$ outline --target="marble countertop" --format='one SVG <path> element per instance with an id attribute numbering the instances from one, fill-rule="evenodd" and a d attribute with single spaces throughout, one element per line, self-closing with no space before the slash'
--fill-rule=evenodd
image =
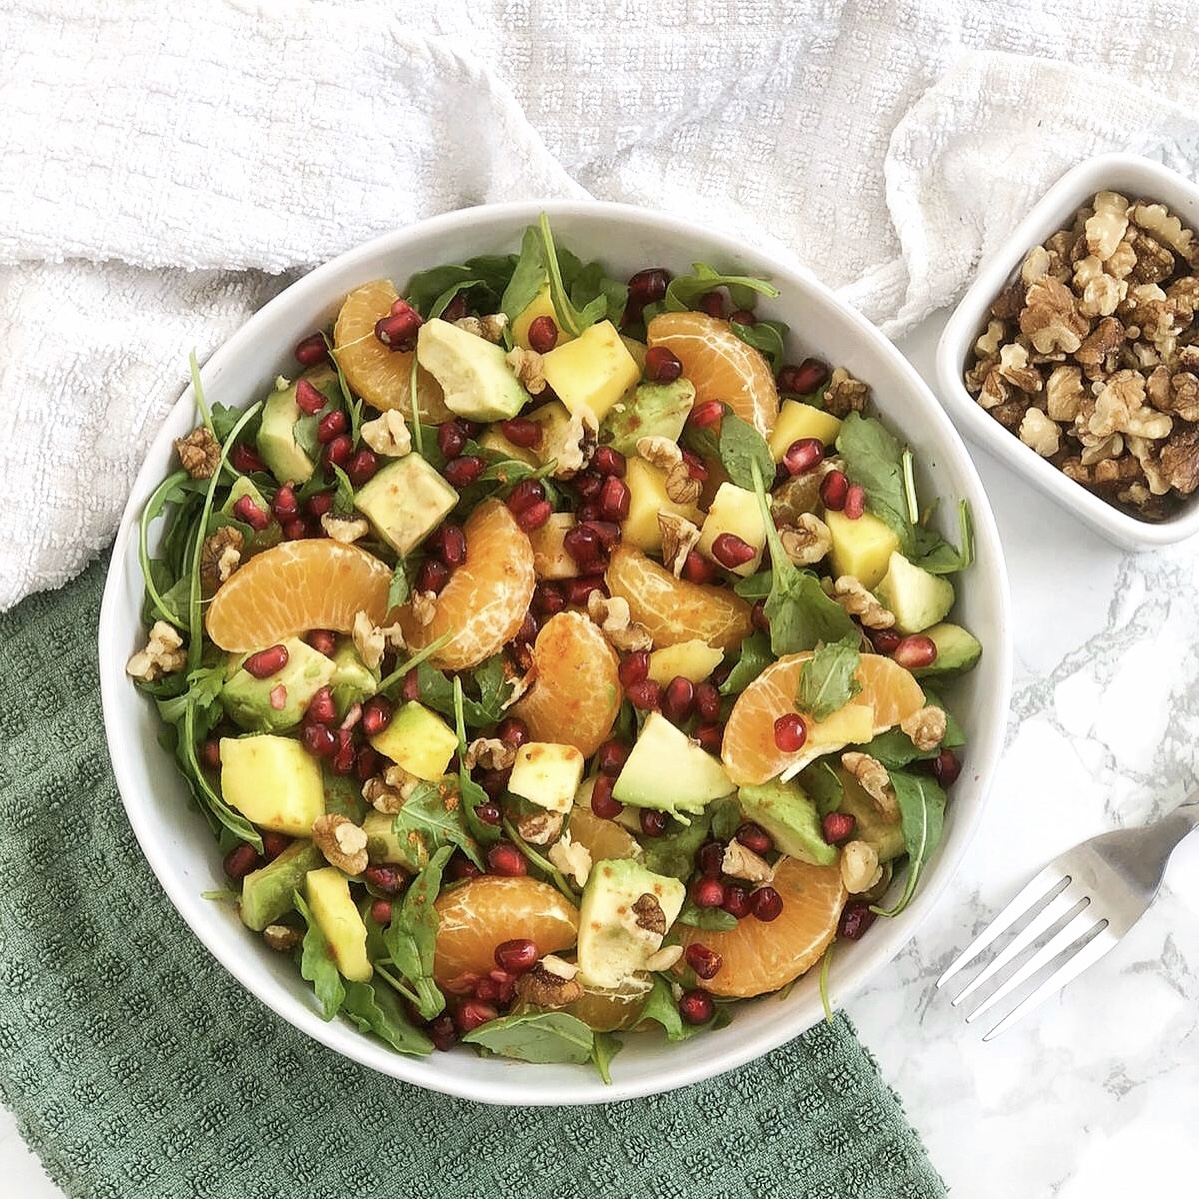
<path id="1" fill-rule="evenodd" d="M 879 983 L 844 1004 L 952 1191 L 960 1199 L 1120 1199 L 1194 1192 L 1199 1163 L 1199 836 L 1178 849 L 1157 903 L 1116 949 L 1032 1016 L 995 1041 L 983 1043 L 987 1020 L 968 1026 L 933 981 L 988 918 L 1055 854 L 1089 835 L 1158 816 L 1185 798 L 1199 779 L 1199 545 L 1136 556 L 1114 548 L 979 451 L 975 458 L 993 502 L 1010 570 L 1016 626 L 1014 688 L 1006 750 L 983 822 L 947 899 Z M 11 1116 L 0 1108 L 0 1170 L 4 1193 L 24 1199 L 62 1199 L 20 1139 Z M 931 383 L 934 345 L 943 320 L 932 319 L 900 346 Z"/>

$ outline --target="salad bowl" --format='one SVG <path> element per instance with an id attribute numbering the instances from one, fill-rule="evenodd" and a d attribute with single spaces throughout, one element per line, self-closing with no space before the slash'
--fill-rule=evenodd
<path id="1" fill-rule="evenodd" d="M 1010 618 L 1002 552 L 985 492 L 960 438 L 913 368 L 875 328 L 799 267 L 772 260 L 743 243 L 673 217 L 607 203 L 548 202 L 483 207 L 444 215 L 375 239 L 318 268 L 272 300 L 205 363 L 199 375 L 207 402 L 240 409 L 269 392 L 278 376 L 294 373 L 293 347 L 314 330 L 331 324 L 346 293 L 371 280 L 390 277 L 398 284 L 434 265 L 515 252 L 524 230 L 546 213 L 557 240 L 585 261 L 599 260 L 613 278 L 626 278 L 650 265 L 685 273 L 696 262 L 772 281 L 779 293 L 762 311 L 789 326 L 788 356 L 826 358 L 871 385 L 878 414 L 912 450 L 917 481 L 925 494 L 942 498 L 931 519 L 945 536 L 957 539 L 957 500 L 965 501 L 973 517 L 975 560 L 960 577 L 955 615 L 983 644 L 978 667 L 950 684 L 946 694 L 968 744 L 938 846 L 924 867 L 920 889 L 899 917 L 878 921 L 861 940 L 839 947 L 827 976 L 827 992 L 835 1006 L 870 979 L 885 986 L 886 966 L 938 906 L 978 824 L 1004 736 L 1010 686 Z M 457 1051 L 420 1058 L 402 1056 L 342 1019 L 324 1020 L 311 991 L 289 960 L 248 936 L 234 906 L 208 897 L 227 888 L 219 849 L 157 738 L 162 728 L 152 702 L 130 685 L 125 665 L 145 641 L 141 620 L 144 586 L 138 551 L 140 515 L 158 484 L 172 469 L 173 443 L 195 426 L 196 396 L 189 387 L 169 415 L 138 474 L 115 541 L 99 626 L 100 673 L 106 732 L 114 773 L 132 828 L 167 897 L 216 959 L 249 993 L 307 1035 L 357 1062 L 422 1087 L 484 1102 L 518 1104 L 603 1103 L 669 1090 L 728 1071 L 783 1044 L 825 1017 L 817 969 L 780 994 L 737 1005 L 729 1024 L 674 1044 L 651 1034 L 630 1034 L 611 1066 L 610 1083 L 583 1066 L 527 1063 Z"/>

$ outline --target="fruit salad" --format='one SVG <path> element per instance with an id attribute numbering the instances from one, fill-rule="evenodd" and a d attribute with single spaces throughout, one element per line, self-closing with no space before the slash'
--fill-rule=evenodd
<path id="1" fill-rule="evenodd" d="M 346 296 L 332 329 L 314 330 L 295 347 L 295 368 L 245 410 L 208 404 L 195 377 L 199 419 L 141 517 L 146 639 L 127 671 L 162 713 L 164 738 L 218 842 L 231 902 L 251 935 L 294 960 L 326 1018 L 345 1018 L 404 1054 L 461 1046 L 531 1062 L 594 1063 L 603 1076 L 627 1035 L 686 1038 L 734 1019 L 738 1003 L 781 990 L 909 903 L 936 844 L 965 743 L 940 689 L 979 660 L 980 643 L 955 620 L 955 575 L 971 565 L 971 517 L 962 502 L 956 546 L 931 527 L 911 451 L 872 411 L 869 381 L 793 350 L 788 328 L 769 314 L 774 286 L 695 263 L 688 274 L 648 265 L 624 282 L 557 245 L 544 218 L 511 254 L 436 266 L 403 281 L 371 280 Z"/>

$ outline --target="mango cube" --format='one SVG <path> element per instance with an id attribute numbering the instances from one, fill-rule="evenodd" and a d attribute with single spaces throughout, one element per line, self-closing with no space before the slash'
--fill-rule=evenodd
<path id="1" fill-rule="evenodd" d="M 311 836 L 313 822 L 325 812 L 323 780 L 319 763 L 294 738 L 269 734 L 261 734 L 238 738 L 222 738 L 220 742 L 222 796 L 226 802 L 260 828 L 296 837 Z"/>
<path id="2" fill-rule="evenodd" d="M 396 712 L 387 727 L 368 739 L 374 749 L 420 779 L 436 780 L 444 774 L 458 746 L 457 735 L 441 717 L 415 700 L 408 702 Z"/>
<path id="3" fill-rule="evenodd" d="M 553 812 L 565 813 L 569 811 L 582 778 L 584 763 L 583 755 L 575 746 L 555 743 L 528 742 L 517 750 L 508 785 L 509 791 Z"/>
<path id="4" fill-rule="evenodd" d="M 686 517 L 698 526 L 703 520 L 703 513 L 693 505 L 680 505 L 671 500 L 666 492 L 666 473 L 639 457 L 631 457 L 627 459 L 625 481 L 630 493 L 629 513 L 622 525 L 622 540 L 648 553 L 658 553 L 663 545 L 658 519 L 659 511 Z"/>
<path id="5" fill-rule="evenodd" d="M 864 513 L 856 519 L 851 519 L 837 511 L 825 511 L 823 518 L 829 529 L 832 540 L 830 559 L 835 576 L 850 575 L 858 579 L 864 587 L 872 591 L 887 573 L 891 554 L 898 549 L 898 537 L 888 525 L 870 513 Z"/>
<path id="6" fill-rule="evenodd" d="M 705 680 L 723 659 L 723 650 L 713 647 L 701 640 L 689 640 L 651 651 L 649 665 L 649 678 L 664 687 L 674 678 L 680 676 L 696 684 Z"/>
<path id="7" fill-rule="evenodd" d="M 380 537 L 402 556 L 407 554 L 436 528 L 457 503 L 459 494 L 420 454 L 413 453 L 388 463 L 355 494 L 355 505 L 370 522 Z"/>
<path id="8" fill-rule="evenodd" d="M 365 924 L 351 896 L 347 879 L 337 868 L 330 866 L 309 872 L 306 877 L 305 890 L 312 917 L 325 937 L 337 969 L 347 980 L 365 982 L 372 978 L 373 970 L 366 951 L 367 932 Z"/>
<path id="9" fill-rule="evenodd" d="M 778 418 L 769 439 L 769 447 L 775 462 L 780 461 L 792 443 L 801 439 L 816 438 L 826 446 L 834 444 L 841 425 L 840 419 L 809 404 L 793 400 L 785 400 L 781 406 Z"/>
<path id="10" fill-rule="evenodd" d="M 756 494 L 725 481 L 718 489 L 702 526 L 700 539 L 697 546 L 699 552 L 716 561 L 711 550 L 716 538 L 726 533 L 734 534 L 757 551 L 752 559 L 732 569 L 734 573 L 744 577 L 754 573 L 759 567 L 766 540 L 766 533 Z"/>
<path id="11" fill-rule="evenodd" d="M 603 321 L 589 327 L 575 339 L 559 345 L 542 358 L 543 376 L 570 412 L 595 428 L 614 405 L 640 380 L 640 370 L 611 321 Z"/>
<path id="12" fill-rule="evenodd" d="M 517 446 L 506 437 L 497 425 L 491 425 L 479 436 L 479 443 L 482 448 L 498 453 L 504 458 L 523 462 L 534 468 L 541 465 L 533 450 Z"/>

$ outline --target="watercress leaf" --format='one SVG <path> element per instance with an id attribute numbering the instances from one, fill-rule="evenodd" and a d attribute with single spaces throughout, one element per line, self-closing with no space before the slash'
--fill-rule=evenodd
<path id="1" fill-rule="evenodd" d="M 389 587 L 388 596 L 388 605 L 389 609 L 397 607 L 407 602 L 411 597 L 413 589 L 410 568 L 406 558 L 402 556 L 397 561 Z"/>
<path id="2" fill-rule="evenodd" d="M 345 997 L 345 992 L 341 976 L 336 967 L 327 938 L 314 919 L 303 897 L 297 891 L 293 895 L 293 905 L 304 920 L 307 927 L 303 940 L 300 967 L 302 977 L 312 983 L 325 1020 L 331 1020 L 341 1007 Z"/>
<path id="3" fill-rule="evenodd" d="M 855 675 L 860 663 L 857 638 L 821 645 L 801 668 L 797 697 L 797 707 L 818 722 L 826 719 L 850 701 L 862 688 Z"/>
<path id="4" fill-rule="evenodd" d="M 775 299 L 779 294 L 777 288 L 764 280 L 743 276 L 723 275 L 707 264 L 695 262 L 692 266 L 693 275 L 676 277 L 669 283 L 663 303 L 664 311 L 683 311 L 694 309 L 703 295 L 719 287 L 727 287 L 738 309 L 752 309 L 759 294 Z"/>
<path id="5" fill-rule="evenodd" d="M 445 1000 L 432 978 L 436 936 L 439 920 L 434 904 L 441 886 L 443 869 L 453 851 L 448 845 L 438 850 L 409 886 L 400 909 L 382 934 L 391 961 L 416 989 L 419 1014 L 425 1019 L 431 1019 L 444 1009 Z"/>
<path id="6" fill-rule="evenodd" d="M 896 769 L 888 771 L 900 811 L 901 827 L 908 859 L 908 872 L 904 891 L 894 907 L 886 910 L 876 909 L 883 915 L 894 916 L 906 908 L 915 892 L 927 861 L 941 839 L 946 799 L 945 793 L 931 776 L 913 774 Z"/>
<path id="7" fill-rule="evenodd" d="M 567 1063 L 582 1064 L 591 1060 L 594 1048 L 594 1034 L 590 1027 L 578 1018 L 563 1011 L 545 1011 L 527 1010 L 494 1020 L 482 1025 L 463 1036 L 463 1042 L 480 1046 L 493 1054 L 531 1063 Z"/>
<path id="8" fill-rule="evenodd" d="M 775 658 L 771 650 L 769 634 L 764 631 L 757 631 L 744 639 L 741 645 L 739 658 L 719 690 L 722 695 L 734 695 L 744 690 Z"/>
<path id="9" fill-rule="evenodd" d="M 409 1019 L 400 1000 L 394 992 L 387 988 L 376 989 L 369 983 L 348 981 L 344 984 L 345 998 L 341 1009 L 364 1031 L 374 1033 L 398 1052 L 418 1056 L 426 1056 L 432 1052 L 434 1047 L 429 1037 Z"/>
<path id="10" fill-rule="evenodd" d="M 497 655 L 476 669 L 471 676 L 473 685 L 479 689 L 479 697 L 475 698 L 468 694 L 463 695 L 463 712 L 467 728 L 476 729 L 497 723 L 503 716 L 503 706 L 511 692 L 511 684 L 504 678 L 502 657 Z M 423 662 L 417 666 L 417 679 L 420 702 L 451 719 L 455 717 L 454 684 L 446 674 Z"/>
<path id="11" fill-rule="evenodd" d="M 775 321 L 759 321 L 752 324 L 744 324 L 733 320 L 731 327 L 734 334 L 744 342 L 762 353 L 769 361 L 772 371 L 776 371 L 783 360 L 785 352 L 783 338 L 789 330 L 788 325 Z"/>
<path id="12" fill-rule="evenodd" d="M 293 426 L 293 438 L 297 446 L 313 461 L 317 461 L 323 448 L 318 437 L 318 427 L 321 419 L 329 410 L 329 405 L 314 414 L 302 415 Z M 318 471 L 312 477 L 316 479 Z"/>
<path id="13" fill-rule="evenodd" d="M 879 420 L 851 411 L 843 421 L 837 437 L 836 447 L 845 464 L 845 472 L 851 482 L 862 486 L 866 494 L 867 506 L 871 512 L 890 526 L 900 540 L 900 550 L 910 557 L 915 528 L 909 517 L 903 465 L 903 449 L 898 441 Z"/>
<path id="14" fill-rule="evenodd" d="M 738 918 L 720 908 L 699 908 L 689 900 L 684 903 L 676 922 L 705 930 L 728 931 L 737 928 Z"/>
<path id="15" fill-rule="evenodd" d="M 575 307 L 569 296 L 568 285 L 563 273 L 562 262 L 566 263 L 568 272 L 578 274 L 578 259 L 567 251 L 558 252 L 546 215 L 542 212 L 538 226 L 545 273 L 548 280 L 550 297 L 560 328 L 575 336 L 579 335 L 588 327 L 597 322 L 606 310 L 606 302 L 601 296 L 581 310 Z"/>
<path id="16" fill-rule="evenodd" d="M 510 324 L 531 304 L 546 281 L 546 262 L 541 238 L 538 226 L 527 226 L 522 238 L 521 247 L 510 279 L 501 297 L 500 310 L 507 314 Z"/>
<path id="17" fill-rule="evenodd" d="M 459 847 L 477 864 L 481 865 L 479 850 L 468 828 L 461 795 L 452 778 L 435 781 L 420 781 L 393 820 L 393 832 L 401 839 L 415 839 L 424 844 L 430 853 L 445 847 Z"/>
<path id="18" fill-rule="evenodd" d="M 598 298 L 603 297 L 605 310 L 599 319 L 608 319 L 618 323 L 627 304 L 628 294 L 627 284 L 608 278 L 599 262 L 592 262 L 581 269 L 570 286 L 571 301 L 577 307 L 586 308 Z"/>
<path id="19" fill-rule="evenodd" d="M 668 981 L 661 974 L 654 974 L 652 987 L 641 1015 L 642 1020 L 653 1020 L 662 1026 L 665 1031 L 668 1041 L 675 1042 L 685 1040 L 702 1030 L 702 1026 L 692 1026 L 684 1023 L 680 1015 Z"/>
<path id="20" fill-rule="evenodd" d="M 226 442 L 242 415 L 242 410 L 214 402 L 211 409 L 212 431 L 218 442 Z M 243 439 L 248 441 L 253 439 L 255 429 L 248 425 L 243 431 Z"/>
<path id="21" fill-rule="evenodd" d="M 775 468 L 773 458 L 767 442 L 752 425 L 730 412 L 726 412 L 721 422 L 718 440 L 718 456 L 733 483 L 746 490 L 753 490 L 752 464 L 756 463 L 764 479 L 772 477 Z"/>
<path id="22" fill-rule="evenodd" d="M 611 1086 L 610 1065 L 614 1057 L 623 1047 L 623 1042 L 611 1033 L 597 1032 L 594 1036 L 593 1050 L 591 1059 L 604 1083 Z"/>

